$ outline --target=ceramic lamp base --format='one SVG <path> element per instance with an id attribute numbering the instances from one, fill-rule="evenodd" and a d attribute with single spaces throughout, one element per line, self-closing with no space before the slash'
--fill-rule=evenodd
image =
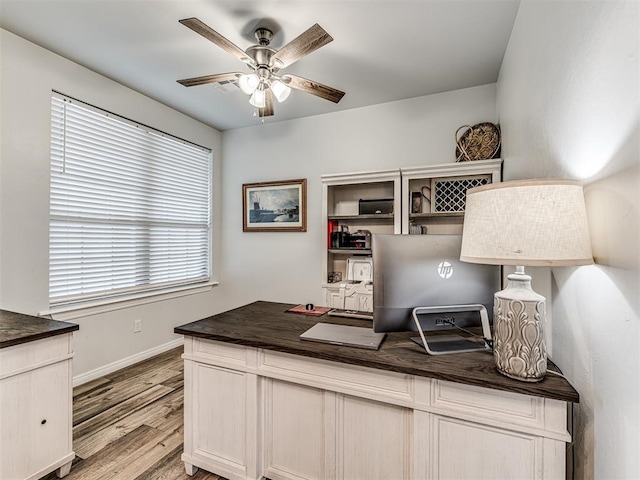
<path id="1" fill-rule="evenodd" d="M 531 290 L 531 276 L 524 274 L 524 267 L 518 267 L 516 273 L 508 275 L 508 284 L 507 288 L 495 294 L 494 305 L 494 357 L 497 368 L 500 373 L 506 376 L 520 381 L 535 382 L 541 381 L 545 377 L 547 366 L 547 355 L 543 329 L 546 313 L 544 297 Z"/>

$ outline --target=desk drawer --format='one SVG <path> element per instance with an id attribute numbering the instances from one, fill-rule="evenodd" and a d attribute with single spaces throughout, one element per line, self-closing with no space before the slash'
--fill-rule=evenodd
<path id="1" fill-rule="evenodd" d="M 67 333 L 29 342 L 0 349 L 0 378 L 4 378 L 60 361 L 71 358 L 72 354 L 72 347 L 71 343 L 72 333 Z"/>
<path id="2" fill-rule="evenodd" d="M 461 409 L 466 411 L 475 410 L 482 412 L 494 412 L 500 416 L 508 416 L 531 420 L 535 420 L 539 415 L 541 400 L 534 397 L 498 390 L 435 380 L 432 392 L 432 405 L 453 409 Z"/>
<path id="3" fill-rule="evenodd" d="M 240 368 L 246 367 L 248 362 L 248 352 L 253 349 L 243 346 L 197 338 L 190 339 L 187 337 L 185 344 L 185 353 L 189 353 L 198 361 L 224 366 Z M 193 348 L 191 352 L 187 349 L 190 341 Z"/>
<path id="4" fill-rule="evenodd" d="M 262 375 L 298 382 L 324 389 L 349 394 L 361 395 L 368 398 L 384 400 L 394 400 L 402 403 L 413 400 L 413 378 L 409 375 L 334 362 L 263 350 L 258 362 L 258 372 Z"/>
<path id="5" fill-rule="evenodd" d="M 431 392 L 431 411 L 438 414 L 451 416 L 502 428 L 513 429 L 516 425 L 520 431 L 540 436 L 552 438 L 566 442 L 570 441 L 571 437 L 567 429 L 567 406 L 565 402 L 504 391 L 454 383 L 445 381 L 433 380 Z"/>

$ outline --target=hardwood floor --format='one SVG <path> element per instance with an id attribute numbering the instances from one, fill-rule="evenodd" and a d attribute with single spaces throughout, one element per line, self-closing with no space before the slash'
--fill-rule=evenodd
<path id="1" fill-rule="evenodd" d="M 65 479 L 76 480 L 224 480 L 222 477 L 200 470 L 192 477 L 187 475 L 180 457 L 183 447 L 183 361 L 180 356 L 184 350 L 180 347 L 75 388 L 73 406 L 73 444 L 76 455 L 70 474 Z M 53 473 L 43 478 L 47 480 L 58 479 Z"/>

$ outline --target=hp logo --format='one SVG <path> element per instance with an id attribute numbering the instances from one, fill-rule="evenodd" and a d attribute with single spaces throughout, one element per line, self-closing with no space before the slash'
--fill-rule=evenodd
<path id="1" fill-rule="evenodd" d="M 439 263 L 438 268 L 438 273 L 441 278 L 446 279 L 450 278 L 452 276 L 453 272 L 453 266 L 447 261 L 443 261 Z"/>

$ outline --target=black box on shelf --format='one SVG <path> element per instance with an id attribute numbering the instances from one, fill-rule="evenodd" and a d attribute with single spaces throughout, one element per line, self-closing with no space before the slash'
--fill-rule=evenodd
<path id="1" fill-rule="evenodd" d="M 369 200 L 359 199 L 359 215 L 378 214 L 393 214 L 393 199 L 373 199 Z"/>

